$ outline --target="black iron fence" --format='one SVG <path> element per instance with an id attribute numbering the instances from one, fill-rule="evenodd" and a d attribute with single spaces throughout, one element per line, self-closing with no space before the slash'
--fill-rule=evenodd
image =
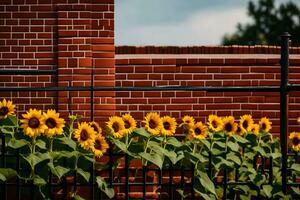
<path id="1" fill-rule="evenodd" d="M 129 162 L 128 155 L 115 153 L 110 149 L 106 156 L 108 165 L 102 175 L 107 179 L 109 186 L 115 188 L 118 194 L 120 199 L 130 199 L 132 193 L 136 192 L 140 193 L 139 199 L 179 199 L 175 191 L 179 188 L 185 190 L 189 190 L 191 199 L 195 199 L 195 191 L 193 190 L 194 178 L 194 169 L 181 167 L 170 165 L 167 169 L 149 168 L 144 166 L 139 169 L 131 168 Z M 295 178 L 294 183 L 288 182 L 289 171 L 288 166 L 288 157 L 293 157 L 297 162 L 298 158 L 297 153 L 288 153 L 287 136 L 288 119 L 287 104 L 288 93 L 292 91 L 300 91 L 300 85 L 296 84 L 289 84 L 288 79 L 289 57 L 289 42 L 290 36 L 287 32 L 282 35 L 281 58 L 280 62 L 281 68 L 281 86 L 234 87 L 196 87 L 178 86 L 156 87 L 95 87 L 95 86 L 85 87 L 1 87 L 0 91 L 18 92 L 23 91 L 87 91 L 91 91 L 91 113 L 93 113 L 94 103 L 94 91 L 195 91 L 218 92 L 276 92 L 280 93 L 280 134 L 282 157 L 281 163 L 282 183 L 282 190 L 286 195 L 288 186 L 300 186 Z M 52 198 L 62 199 L 66 199 L 68 190 L 80 187 L 84 191 L 88 193 L 89 199 L 108 199 L 97 187 L 95 180 L 95 176 L 99 173 L 92 165 L 88 168 L 91 175 L 90 183 L 82 183 L 76 173 L 69 179 L 65 177 L 61 182 L 54 180 L 50 173 L 47 185 L 51 194 L 56 194 Z M 0 198 L 4 200 L 13 198 L 22 200 L 27 192 L 27 199 L 34 199 L 34 192 L 36 189 L 32 182 L 25 182 L 18 179 L 11 182 L 0 182 Z M 19 150 L 12 151 L 7 149 L 5 145 L 5 135 L 1 134 L 2 142 L 0 152 L 0 167 L 3 168 L 9 167 L 13 168 L 19 173 L 27 173 L 22 166 L 24 161 L 20 156 Z M 0 75 L 57 75 L 57 70 L 10 70 L 4 69 L 0 71 Z M 222 185 L 224 192 L 223 199 L 227 199 L 227 190 L 230 185 L 244 185 L 250 183 L 238 181 L 238 173 L 235 174 L 234 181 L 228 181 L 228 173 L 224 168 L 222 180 L 214 182 L 218 185 Z M 262 158 L 259 170 L 264 174 L 268 174 L 270 185 L 273 181 L 273 163 L 272 158 Z M 124 168 L 120 169 L 116 169 L 113 162 L 117 158 L 124 157 Z M 209 175 L 212 173 L 212 155 L 210 152 L 207 170 Z M 133 174 L 137 174 L 140 178 L 132 182 L 130 178 Z M 159 176 L 155 179 L 147 175 L 150 172 L 154 172 Z M 154 190 L 159 189 L 160 193 L 149 193 L 150 190 Z"/>

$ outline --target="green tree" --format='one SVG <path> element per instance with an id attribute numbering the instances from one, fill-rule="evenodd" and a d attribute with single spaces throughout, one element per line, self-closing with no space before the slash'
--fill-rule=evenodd
<path id="1" fill-rule="evenodd" d="M 294 3 L 289 1 L 278 6 L 275 5 L 275 0 L 259 0 L 256 5 L 253 1 L 249 1 L 248 8 L 248 14 L 252 21 L 251 23 L 243 24 L 238 23 L 236 32 L 232 34 L 226 34 L 223 38 L 222 44 L 226 45 L 230 45 L 234 44 L 245 45 L 266 44 L 271 45 L 279 45 L 279 36 L 284 32 L 289 32 L 293 37 L 293 46 L 300 46 L 300 8 Z"/>

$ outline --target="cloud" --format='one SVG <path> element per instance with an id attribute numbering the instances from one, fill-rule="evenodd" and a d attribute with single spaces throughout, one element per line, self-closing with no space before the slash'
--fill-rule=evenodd
<path id="1" fill-rule="evenodd" d="M 249 21 L 246 8 L 240 7 L 236 7 L 229 9 L 217 9 L 199 10 L 192 13 L 183 20 L 181 21 L 169 23 L 167 22 L 153 25 L 133 26 L 123 27 L 119 30 L 120 27 L 116 27 L 116 44 L 119 45 L 215 45 L 220 44 L 222 36 L 226 33 L 231 33 L 235 31 L 238 22 L 243 23 Z"/>

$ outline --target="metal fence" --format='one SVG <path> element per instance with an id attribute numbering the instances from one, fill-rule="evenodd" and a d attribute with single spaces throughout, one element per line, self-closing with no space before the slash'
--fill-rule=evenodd
<path id="1" fill-rule="evenodd" d="M 4 87 L 0 88 L 0 92 L 7 91 L 57 91 L 91 91 L 91 113 L 93 113 L 94 101 L 94 91 L 195 91 L 218 92 L 276 92 L 280 93 L 280 135 L 282 155 L 282 192 L 287 193 L 288 186 L 300 186 L 300 183 L 288 183 L 288 170 L 287 161 L 289 156 L 297 158 L 297 154 L 288 152 L 287 139 L 288 115 L 287 111 L 288 97 L 288 93 L 292 91 L 300 91 L 300 84 L 288 84 L 289 52 L 289 43 L 290 35 L 285 32 L 281 37 L 282 41 L 281 50 L 281 58 L 280 62 L 281 68 L 281 82 L 280 86 L 235 87 L 194 87 L 178 86 L 156 87 L 94 87 L 93 84 L 89 87 Z M 190 190 L 191 195 L 191 199 L 195 199 L 195 193 L 193 189 L 194 172 L 192 168 L 187 169 L 170 165 L 168 169 L 159 170 L 161 169 L 143 167 L 138 170 L 140 177 L 140 181 L 130 182 L 130 174 L 137 173 L 136 169 L 129 168 L 129 164 L 128 155 L 122 154 L 116 154 L 110 149 L 106 156 L 108 159 L 108 166 L 104 173 L 110 186 L 116 188 L 120 194 L 125 194 L 119 198 L 130 199 L 130 194 L 133 188 L 141 193 L 141 199 L 152 199 L 156 198 L 163 199 L 179 199 L 175 191 L 178 188 Z M 97 187 L 95 180 L 98 171 L 94 169 L 94 165 L 89 167 L 91 175 L 90 182 L 85 184 L 80 181 L 75 172 L 71 181 L 64 177 L 62 182 L 56 182 L 50 173 L 47 186 L 52 194 L 59 189 L 63 189 L 60 195 L 55 197 L 63 199 L 67 198 L 67 192 L 69 187 L 78 188 L 76 187 L 84 188 L 89 194 L 89 199 L 105 199 L 107 198 Z M 29 199 L 34 199 L 34 192 L 36 189 L 32 182 L 25 182 L 18 179 L 12 182 L 4 182 L 0 183 L 0 199 L 6 199 L 13 194 L 15 199 L 23 199 L 23 195 L 27 190 Z M 20 157 L 20 152 L 16 150 L 14 153 L 8 151 L 5 146 L 5 135 L 0 133 L 2 141 L 0 152 L 0 168 L 10 167 L 14 168 L 17 172 L 24 170 L 21 164 L 25 161 Z M 13 70 L 1 69 L 0 75 L 57 75 L 57 70 Z M 268 159 L 263 158 L 260 169 L 265 175 L 267 172 L 271 184 L 273 179 L 272 162 L 272 158 Z M 215 183 L 223 186 L 225 196 L 222 198 L 227 199 L 226 190 L 232 184 L 239 185 L 248 184 L 239 182 L 229 182 L 228 177 L 227 170 L 223 171 L 223 180 Z M 116 172 L 112 163 L 116 157 L 124 157 L 124 169 L 119 169 L 118 173 L 123 175 L 117 181 Z M 160 189 L 157 197 L 148 195 L 147 187 L 156 187 Z M 147 175 L 151 170 L 158 174 L 158 179 L 149 181 Z M 210 174 L 212 169 L 212 155 L 209 153 L 208 174 Z M 185 180 L 188 176 L 191 181 L 187 183 Z M 173 180 L 176 176 L 178 180 Z M 90 119 L 93 120 L 93 115 Z"/>

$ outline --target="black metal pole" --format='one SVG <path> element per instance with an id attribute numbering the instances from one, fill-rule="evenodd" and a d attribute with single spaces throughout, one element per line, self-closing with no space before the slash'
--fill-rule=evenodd
<path id="1" fill-rule="evenodd" d="M 287 108 L 287 99 L 288 91 L 287 93 L 288 85 L 288 78 L 289 56 L 289 38 L 291 37 L 289 33 L 285 32 L 281 37 L 281 58 L 280 62 L 281 66 L 281 74 L 280 95 L 280 138 L 281 142 L 282 162 L 282 190 L 285 195 L 287 191 L 287 119 L 288 115 Z"/>

